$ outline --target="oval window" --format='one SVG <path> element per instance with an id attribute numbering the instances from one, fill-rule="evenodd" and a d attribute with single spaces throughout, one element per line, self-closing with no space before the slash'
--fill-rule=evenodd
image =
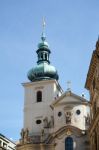
<path id="1" fill-rule="evenodd" d="M 40 120 L 36 120 L 36 124 L 41 124 L 42 121 Z"/>
<path id="2" fill-rule="evenodd" d="M 76 114 L 79 115 L 80 115 L 81 111 L 80 110 L 76 110 Z"/>
<path id="3" fill-rule="evenodd" d="M 62 116 L 62 112 L 58 112 L 58 115 L 59 117 Z"/>

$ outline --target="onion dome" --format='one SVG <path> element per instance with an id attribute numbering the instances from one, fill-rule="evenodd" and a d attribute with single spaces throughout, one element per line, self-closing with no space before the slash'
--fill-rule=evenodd
<path id="1" fill-rule="evenodd" d="M 58 74 L 57 71 L 54 66 L 50 65 L 49 56 L 51 52 L 49 48 L 49 44 L 47 43 L 46 38 L 44 33 L 42 33 L 41 40 L 41 41 L 38 45 L 38 50 L 36 51 L 38 58 L 37 65 L 36 67 L 31 69 L 28 73 L 27 75 L 29 80 L 32 82 L 40 80 L 45 80 L 54 79 L 58 80 L 59 76 L 58 78 Z"/>
<path id="2" fill-rule="evenodd" d="M 54 79 L 58 80 L 58 75 L 56 70 L 55 67 L 44 62 L 39 64 L 36 66 L 37 67 L 31 69 L 28 73 L 28 79 L 33 82 L 33 81 L 42 80 Z"/>

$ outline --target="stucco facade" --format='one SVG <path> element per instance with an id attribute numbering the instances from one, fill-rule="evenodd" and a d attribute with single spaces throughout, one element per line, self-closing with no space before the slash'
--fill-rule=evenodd
<path id="1" fill-rule="evenodd" d="M 91 124 L 89 130 L 90 142 L 90 146 L 91 150 L 99 150 L 99 38 L 98 41 L 96 43 L 96 48 L 93 52 L 93 53 L 90 64 L 89 69 L 87 76 L 86 83 L 85 87 L 89 90 L 90 95 L 91 111 Z"/>
<path id="2" fill-rule="evenodd" d="M 89 127 L 90 121 L 90 109 L 89 104 L 84 98 L 79 96 L 75 94 L 70 91 L 66 91 L 61 94 L 61 96 L 58 96 L 57 99 L 55 98 L 51 100 L 47 103 L 47 98 L 44 103 L 44 101 L 38 103 L 38 102 L 33 103 L 33 110 L 24 112 L 24 115 L 28 115 L 28 116 L 24 121 L 24 129 L 22 133 L 21 131 L 21 136 L 20 143 L 21 144 L 17 145 L 17 150 L 23 149 L 32 149 L 36 150 L 39 149 L 60 150 L 60 147 L 62 150 L 66 149 L 66 140 L 68 137 L 72 138 L 73 142 L 73 150 L 77 150 L 81 149 L 82 150 L 89 149 L 89 143 L 88 134 L 87 132 Z M 39 123 L 38 125 L 36 120 L 41 120 L 40 125 Z M 46 85 L 44 80 L 43 84 Z M 47 87 L 48 85 L 48 80 L 47 82 Z M 50 90 L 48 93 L 49 93 L 50 96 Z M 47 109 L 44 108 L 48 107 L 47 108 Z M 32 116 L 32 120 L 31 117 L 31 115 Z M 50 86 L 50 81 L 49 84 Z M 31 114 L 32 111 L 32 115 Z"/>

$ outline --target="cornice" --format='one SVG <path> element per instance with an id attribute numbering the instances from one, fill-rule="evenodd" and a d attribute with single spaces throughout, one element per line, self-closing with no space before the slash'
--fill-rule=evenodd
<path id="1" fill-rule="evenodd" d="M 89 68 L 87 75 L 85 86 L 85 88 L 89 90 L 90 88 L 90 86 L 93 80 L 96 67 L 98 59 L 99 59 L 99 57 L 96 50 L 94 50 L 92 56 L 90 63 Z"/>
<path id="2" fill-rule="evenodd" d="M 62 88 L 57 80 L 42 80 L 42 81 L 28 82 L 22 83 L 22 86 L 25 87 L 29 87 L 34 85 L 35 87 L 35 85 L 38 86 L 42 85 L 43 84 L 55 83 L 57 87 L 60 91 L 62 93 L 63 93 L 63 89 Z"/>
<path id="3" fill-rule="evenodd" d="M 23 145 L 17 144 L 16 148 L 18 149 L 16 150 L 24 150 L 29 149 L 27 150 L 37 149 L 41 149 L 41 147 L 47 147 L 45 146 L 50 147 L 54 147 L 56 145 L 52 144 L 41 143 L 37 144 L 39 143 L 36 144 L 32 143 L 29 143 L 25 144 L 21 144 Z"/>
<path id="4" fill-rule="evenodd" d="M 53 143 L 54 139 L 60 139 L 67 135 L 68 136 L 69 135 L 73 135 L 71 134 L 75 135 L 74 134 L 78 137 L 80 137 L 86 134 L 84 133 L 87 133 L 87 130 L 81 130 L 81 129 L 74 126 L 69 125 L 65 125 L 67 126 L 64 126 L 55 132 L 51 134 L 47 140 L 47 143 Z"/>

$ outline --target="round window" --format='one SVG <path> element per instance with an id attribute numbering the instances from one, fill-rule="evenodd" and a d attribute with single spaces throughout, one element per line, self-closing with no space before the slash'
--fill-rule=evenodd
<path id="1" fill-rule="evenodd" d="M 79 115 L 80 115 L 81 111 L 80 110 L 76 110 L 76 114 Z"/>
<path id="2" fill-rule="evenodd" d="M 42 121 L 40 120 L 36 120 L 36 124 L 41 124 Z"/>
<path id="3" fill-rule="evenodd" d="M 58 112 L 58 115 L 59 117 L 62 116 L 62 112 Z"/>

